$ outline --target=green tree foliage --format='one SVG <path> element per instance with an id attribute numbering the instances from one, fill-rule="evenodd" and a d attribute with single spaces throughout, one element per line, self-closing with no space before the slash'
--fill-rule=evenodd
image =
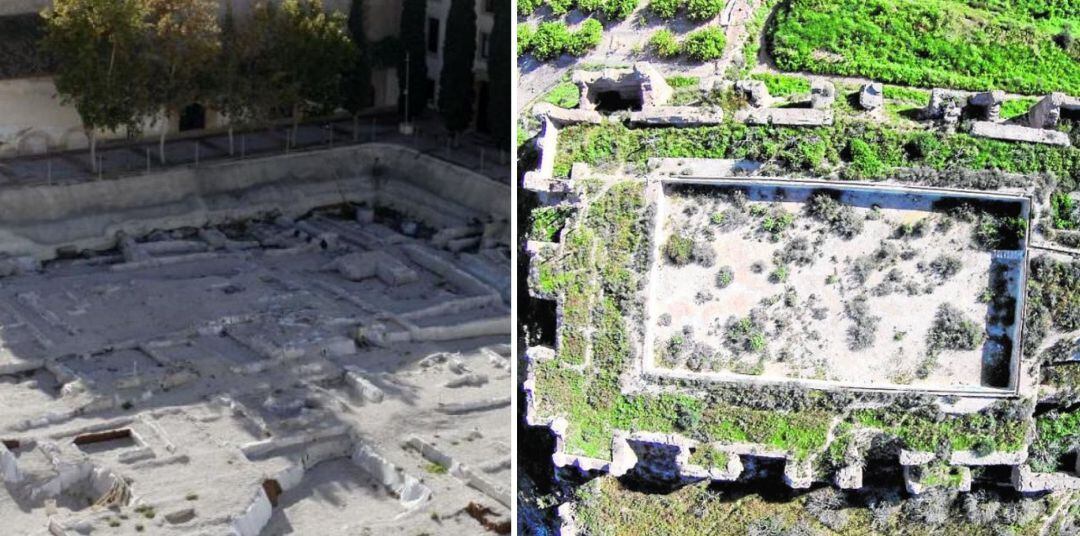
<path id="1" fill-rule="evenodd" d="M 972 2 L 964 0 L 794 0 L 782 4 L 776 15 L 776 25 L 769 44 L 777 65 L 785 70 L 867 77 L 887 82 L 924 87 L 950 87 L 974 90 L 996 89 L 1033 94 L 1057 91 L 1080 95 L 1080 54 L 1063 29 L 1080 20 L 1080 13 L 1074 1 L 1034 0 L 1003 2 Z"/>
<path id="2" fill-rule="evenodd" d="M 115 132 L 122 128 L 137 133 L 143 119 L 152 112 L 153 105 L 149 90 L 151 71 L 146 55 L 148 30 L 146 5 L 138 0 L 56 0 L 51 8 L 45 12 L 46 30 L 43 46 L 56 62 L 55 82 L 62 102 L 74 106 L 80 117 L 90 143 L 91 160 L 96 170 L 96 132 L 100 129 Z"/>
<path id="3" fill-rule="evenodd" d="M 275 9 L 269 4 L 257 5 L 256 20 L 261 20 L 266 24 L 272 39 L 267 49 L 269 62 L 276 67 L 272 88 L 278 93 L 281 109 L 292 109 L 294 133 L 304 115 L 318 115 L 332 112 L 341 102 L 342 81 L 345 73 L 354 65 L 357 50 L 349 36 L 345 16 L 338 12 L 326 13 L 321 0 L 283 0 L 279 8 Z"/>
<path id="4" fill-rule="evenodd" d="M 427 74 L 426 61 L 425 25 L 427 0 L 403 0 L 400 33 L 403 45 L 398 64 L 398 76 L 400 95 L 399 106 L 404 114 L 407 93 L 409 120 L 422 114 L 427 104 L 428 96 L 423 89 Z M 410 57 L 407 63 L 406 56 Z M 407 87 L 407 83 L 412 87 Z"/>
<path id="5" fill-rule="evenodd" d="M 494 24 L 489 38 L 488 71 L 489 80 L 488 127 L 497 145 L 502 149 L 509 150 L 512 142 L 511 128 L 512 118 L 511 26 L 513 23 L 511 13 L 511 0 L 494 0 Z"/>
<path id="6" fill-rule="evenodd" d="M 140 0 L 146 4 L 151 32 L 149 38 L 150 52 L 150 89 L 153 101 L 160 107 L 163 125 L 160 130 L 159 147 L 159 157 L 162 163 L 166 162 L 165 143 L 168 131 L 168 118 L 190 104 L 209 99 L 213 88 L 211 82 L 215 74 L 214 63 L 220 52 L 220 29 L 217 22 L 219 4 L 213 0 Z"/>
<path id="7" fill-rule="evenodd" d="M 473 68 L 476 52 L 476 20 L 474 0 L 452 0 L 446 26 L 453 31 L 447 31 L 444 46 L 442 71 L 440 77 L 440 88 L 438 98 L 439 111 L 445 125 L 450 132 L 458 133 L 466 129 L 472 122 L 474 116 L 475 80 Z"/>
<path id="8" fill-rule="evenodd" d="M 212 98 L 213 107 L 228 120 L 229 128 L 230 155 L 235 152 L 234 131 L 235 125 L 247 123 L 250 119 L 250 108 L 248 104 L 254 88 L 251 83 L 252 79 L 249 72 L 252 58 L 250 41 L 246 40 L 248 33 L 241 30 L 236 23 L 232 0 L 225 3 L 225 12 L 221 25 L 221 45 L 218 58 L 214 63 L 218 70 L 216 78 L 216 89 Z"/>
<path id="9" fill-rule="evenodd" d="M 343 98 L 342 107 L 355 116 L 362 110 L 372 105 L 373 97 L 371 82 L 371 58 L 370 47 L 365 35 L 364 26 L 365 21 L 363 0 L 352 0 L 347 23 L 350 38 L 357 48 L 352 65 L 347 69 L 342 78 L 343 85 L 342 90 Z"/>

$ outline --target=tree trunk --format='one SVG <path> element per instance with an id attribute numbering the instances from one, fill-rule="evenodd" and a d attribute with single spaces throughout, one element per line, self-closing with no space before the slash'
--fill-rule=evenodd
<path id="1" fill-rule="evenodd" d="M 92 128 L 86 128 L 85 130 L 89 143 L 90 153 L 92 172 L 97 172 L 98 162 L 96 152 L 96 131 Z"/>
<path id="2" fill-rule="evenodd" d="M 359 126 L 359 114 L 353 114 L 353 142 L 357 142 L 359 138 L 358 130 Z"/>
<path id="3" fill-rule="evenodd" d="M 159 158 L 162 165 L 166 164 L 165 142 L 168 130 L 168 111 L 163 112 L 162 128 L 159 137 Z"/>
<path id="4" fill-rule="evenodd" d="M 295 148 L 296 139 L 298 132 L 299 124 L 301 120 L 301 114 L 298 106 L 294 106 L 293 113 L 292 143 Z"/>
<path id="5" fill-rule="evenodd" d="M 231 157 L 235 154 L 234 145 L 234 128 L 231 123 L 228 129 L 229 143 L 229 153 Z"/>

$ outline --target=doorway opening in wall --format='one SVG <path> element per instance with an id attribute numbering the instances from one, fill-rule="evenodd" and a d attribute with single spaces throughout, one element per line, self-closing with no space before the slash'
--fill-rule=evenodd
<path id="1" fill-rule="evenodd" d="M 206 111 L 205 107 L 197 103 L 193 103 L 182 110 L 179 119 L 179 131 L 182 132 L 194 130 L 201 130 L 206 128 Z"/>

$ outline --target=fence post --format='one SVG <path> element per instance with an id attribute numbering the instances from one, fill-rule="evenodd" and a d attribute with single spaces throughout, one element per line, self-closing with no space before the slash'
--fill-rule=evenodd
<path id="1" fill-rule="evenodd" d="M 334 125 L 331 123 L 326 126 L 329 130 L 329 147 L 333 149 L 334 137 Z"/>
<path id="2" fill-rule="evenodd" d="M 146 154 L 146 171 L 148 175 L 151 171 L 151 159 L 149 146 L 145 148 Z"/>
<path id="3" fill-rule="evenodd" d="M 371 132 L 371 140 L 373 143 L 376 139 L 376 118 L 372 117 Z"/>
<path id="4" fill-rule="evenodd" d="M 52 183 L 52 163 L 51 158 L 50 158 L 46 160 L 47 164 L 47 182 L 50 186 Z"/>
<path id="5" fill-rule="evenodd" d="M 194 143 L 195 163 L 195 167 L 198 167 L 200 154 L 199 153 L 199 143 L 197 139 Z"/>
<path id="6" fill-rule="evenodd" d="M 245 134 L 241 136 L 241 159 L 244 159 L 246 155 L 246 134 Z"/>
<path id="7" fill-rule="evenodd" d="M 482 146 L 480 149 L 480 171 L 482 172 L 484 171 L 485 157 L 485 150 Z"/>
<path id="8" fill-rule="evenodd" d="M 103 172 L 103 155 L 99 155 L 98 158 L 98 181 L 102 180 Z"/>

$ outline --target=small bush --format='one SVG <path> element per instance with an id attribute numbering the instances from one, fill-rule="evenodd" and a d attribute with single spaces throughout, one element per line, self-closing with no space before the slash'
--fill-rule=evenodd
<path id="1" fill-rule="evenodd" d="M 682 266 L 688 264 L 692 260 L 694 244 L 693 240 L 677 233 L 673 233 L 663 247 L 664 256 L 672 263 L 677 266 Z"/>
<path id="2" fill-rule="evenodd" d="M 523 55 L 529 52 L 532 48 L 532 42 L 536 32 L 536 27 L 526 24 L 521 24 L 516 27 L 518 32 L 517 39 L 517 49 L 519 55 Z"/>
<path id="3" fill-rule="evenodd" d="M 845 306 L 845 313 L 853 322 L 853 326 L 848 329 L 848 348 L 855 351 L 872 347 L 876 339 L 876 331 L 881 318 L 870 314 L 868 301 L 865 296 L 858 296 Z"/>
<path id="4" fill-rule="evenodd" d="M 692 33 L 686 38 L 683 44 L 683 52 L 691 59 L 697 61 L 708 61 L 718 59 L 722 57 L 726 43 L 726 37 L 723 29 L 716 27 L 707 27 Z"/>
<path id="5" fill-rule="evenodd" d="M 852 207 L 843 204 L 826 194 L 815 194 L 807 205 L 807 210 L 812 216 L 821 221 L 828 224 L 831 230 L 838 235 L 846 239 L 853 238 L 862 232 L 864 226 L 865 218 L 861 217 Z"/>
<path id="6" fill-rule="evenodd" d="M 568 45 L 567 52 L 575 56 L 582 56 L 600 44 L 602 38 L 603 26 L 598 20 L 590 18 L 582 22 L 578 30 L 572 33 L 572 38 L 570 44 Z"/>
<path id="7" fill-rule="evenodd" d="M 702 21 L 711 19 L 720 14 L 723 9 L 725 4 L 725 0 L 687 0 L 687 15 L 691 20 Z"/>
<path id="8" fill-rule="evenodd" d="M 637 8 L 638 0 L 605 0 L 602 10 L 609 20 L 624 20 Z"/>
<path id="9" fill-rule="evenodd" d="M 542 4 L 542 0 L 519 0 L 517 4 L 518 14 L 522 16 L 527 16 L 531 14 Z M 519 37 L 520 35 L 520 27 L 519 25 Z"/>
<path id="10" fill-rule="evenodd" d="M 555 15 L 564 15 L 575 8 L 575 0 L 545 0 L 545 1 Z"/>
<path id="11" fill-rule="evenodd" d="M 1067 193 L 1055 193 L 1051 199 L 1051 206 L 1052 226 L 1058 229 L 1069 230 L 1075 230 L 1080 229 L 1080 204 L 1072 197 Z"/>
<path id="12" fill-rule="evenodd" d="M 658 56 L 664 58 L 672 58 L 680 55 L 680 47 L 673 33 L 669 30 L 665 28 L 654 33 L 650 38 L 648 43 L 649 49 Z"/>
<path id="13" fill-rule="evenodd" d="M 682 7 L 686 0 L 652 0 L 649 5 L 650 10 L 659 17 L 663 19 L 671 19 L 675 17 L 679 9 Z"/>
<path id="14" fill-rule="evenodd" d="M 942 282 L 952 278 L 958 273 L 962 267 L 962 262 L 956 256 L 950 255 L 941 255 L 936 258 L 930 263 L 929 268 L 930 274 L 938 280 Z"/>
<path id="15" fill-rule="evenodd" d="M 540 23 L 529 40 L 529 51 L 538 59 L 542 61 L 557 57 L 566 51 L 572 37 L 570 30 L 564 23 L 556 21 Z"/>
<path id="16" fill-rule="evenodd" d="M 930 354 L 936 354 L 942 350 L 975 350 L 985 339 L 985 334 L 978 324 L 965 316 L 963 312 L 950 304 L 942 304 L 937 311 L 933 324 L 928 335 L 928 349 Z"/>
<path id="17" fill-rule="evenodd" d="M 785 265 L 778 265 L 770 274 L 769 278 L 770 282 L 778 284 L 779 283 L 786 282 L 789 275 L 789 268 Z"/>
<path id="18" fill-rule="evenodd" d="M 578 30 L 572 32 L 563 22 L 555 21 L 543 22 L 534 31 L 530 29 L 525 30 L 523 38 L 522 28 L 528 28 L 524 25 L 519 26 L 519 53 L 532 53 L 538 60 L 545 61 L 559 56 L 564 53 L 576 56 L 582 56 L 599 44 L 602 38 L 603 26 L 598 20 L 589 18 L 582 22 Z"/>
<path id="19" fill-rule="evenodd" d="M 715 280 L 717 288 L 723 289 L 730 285 L 734 279 L 734 274 L 733 269 L 729 266 L 722 266 L 718 272 Z"/>

